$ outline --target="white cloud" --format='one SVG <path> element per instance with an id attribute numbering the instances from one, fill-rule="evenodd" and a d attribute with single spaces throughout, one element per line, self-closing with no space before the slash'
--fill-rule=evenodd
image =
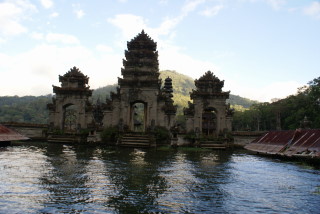
<path id="1" fill-rule="evenodd" d="M 96 50 L 100 51 L 101 52 L 111 52 L 114 50 L 109 46 L 101 44 L 100 44 L 96 46 Z"/>
<path id="2" fill-rule="evenodd" d="M 189 0 L 182 6 L 181 11 L 179 15 L 175 17 L 166 17 L 162 22 L 158 28 L 149 29 L 151 33 L 158 41 L 158 35 L 166 35 L 172 38 L 175 34 L 174 28 L 187 16 L 192 12 L 200 5 L 206 2 L 206 0 Z M 146 22 L 145 25 L 147 24 Z"/>
<path id="3" fill-rule="evenodd" d="M 42 33 L 34 32 L 30 35 L 31 37 L 32 38 L 38 40 L 40 40 L 44 39 L 44 35 Z"/>
<path id="4" fill-rule="evenodd" d="M 79 44 L 80 42 L 75 36 L 66 34 L 49 33 L 48 33 L 45 38 L 47 42 L 51 43 L 58 42 L 66 44 Z"/>
<path id="5" fill-rule="evenodd" d="M 282 8 L 287 2 L 287 0 L 237 0 L 240 2 L 247 2 L 251 3 L 264 2 L 270 5 L 274 10 L 278 10 Z"/>
<path id="6" fill-rule="evenodd" d="M 51 33 L 46 34 L 46 35 L 42 33 L 36 32 L 32 32 L 30 36 L 32 38 L 38 40 L 43 40 L 49 43 L 54 43 L 71 44 L 80 44 L 80 42 L 77 37 L 76 37 L 72 35 L 65 34 Z"/>
<path id="7" fill-rule="evenodd" d="M 168 0 L 159 0 L 159 4 L 162 5 L 167 5 L 168 4 Z"/>
<path id="8" fill-rule="evenodd" d="M 222 5 L 218 5 L 214 6 L 210 8 L 208 8 L 201 12 L 201 14 L 207 17 L 215 16 L 225 7 Z"/>
<path id="9" fill-rule="evenodd" d="M 282 6 L 286 4 L 286 0 L 266 0 L 266 2 L 270 5 L 271 5 L 274 10 L 279 10 Z"/>
<path id="10" fill-rule="evenodd" d="M 50 16 L 51 18 L 55 18 L 59 16 L 59 13 L 55 12 L 51 13 Z"/>
<path id="11" fill-rule="evenodd" d="M 193 11 L 201 4 L 205 3 L 207 1 L 205 0 L 190 0 L 188 1 L 187 1 L 185 5 L 182 8 L 182 15 L 185 16 L 189 14 L 189 13 Z"/>
<path id="12" fill-rule="evenodd" d="M 7 36 L 17 35 L 23 33 L 27 31 L 27 28 L 20 22 L 27 17 L 28 12 L 32 12 L 36 11 L 36 10 L 35 6 L 26 1 L 6 1 L 8 2 L 4 2 L 0 3 L 0 34 Z"/>
<path id="13" fill-rule="evenodd" d="M 85 15 L 85 12 L 81 9 L 81 5 L 79 4 L 72 4 L 73 10 L 73 12 L 79 20 L 80 19 Z"/>
<path id="14" fill-rule="evenodd" d="M 134 36 L 143 29 L 146 29 L 147 27 L 146 22 L 147 24 L 147 19 L 146 21 L 143 17 L 130 14 L 119 14 L 112 18 L 107 19 L 108 22 L 121 29 L 122 36 L 126 39 L 132 38 Z"/>
<path id="15" fill-rule="evenodd" d="M 182 7 L 179 15 L 175 17 L 166 17 L 162 22 L 158 28 L 150 29 L 157 35 L 166 35 L 170 36 L 174 35 L 174 31 L 173 29 L 186 17 L 192 12 L 196 10 L 198 6 L 206 2 L 206 0 L 188 0 Z"/>
<path id="16" fill-rule="evenodd" d="M 39 45 L 34 48 L 26 52 L 15 55 L 11 55 L 0 54 L 0 70 L 5 72 L 1 80 L 1 85 L 0 96 L 11 95 L 17 95 L 21 96 L 28 95 L 40 95 L 52 93 L 52 85 L 60 85 L 58 76 L 66 73 L 71 67 L 76 66 L 86 75 L 90 76 L 89 84 L 93 89 L 110 84 L 114 84 L 117 80 L 117 76 L 120 76 L 122 57 L 124 57 L 113 53 L 105 53 L 97 57 L 93 51 L 81 46 L 63 47 L 59 47 L 55 45 Z"/>
<path id="17" fill-rule="evenodd" d="M 288 8 L 288 12 L 294 13 L 295 12 L 299 9 L 297 8 Z"/>
<path id="18" fill-rule="evenodd" d="M 83 10 L 79 9 L 80 10 L 75 10 L 74 12 L 76 15 L 78 19 L 81 19 L 85 14 Z"/>
<path id="19" fill-rule="evenodd" d="M 206 2 L 206 0 L 188 0 L 182 7 L 179 15 L 175 17 L 166 17 L 162 22 L 159 27 L 155 28 L 151 28 L 147 26 L 148 24 L 148 20 L 140 16 L 135 15 L 131 14 L 119 14 L 112 18 L 107 19 L 108 22 L 121 29 L 122 35 L 125 39 L 130 39 L 143 29 L 149 33 L 153 38 L 155 40 L 159 40 L 159 35 L 164 35 L 168 36 L 172 38 L 175 34 L 174 29 L 185 17 L 189 15 L 189 13 L 194 11 L 200 5 Z M 164 3 L 161 0 L 160 3 Z"/>
<path id="20" fill-rule="evenodd" d="M 284 81 L 280 82 L 280 81 L 267 84 L 263 86 L 255 86 L 244 85 L 231 78 L 230 78 L 226 80 L 225 85 L 228 90 L 231 90 L 232 95 L 233 94 L 240 95 L 240 96 L 248 98 L 262 102 L 270 102 L 272 99 L 277 98 L 283 99 L 290 95 L 295 94 L 296 94 L 297 90 L 297 88 L 302 86 L 301 84 L 295 81 Z"/>
<path id="21" fill-rule="evenodd" d="M 53 6 L 53 2 L 50 0 L 40 0 L 41 5 L 45 8 L 47 9 L 52 7 Z"/>
<path id="22" fill-rule="evenodd" d="M 142 28 L 156 41 L 158 45 L 160 70 L 166 70 L 164 69 L 175 70 L 196 79 L 202 76 L 206 71 L 210 70 L 222 80 L 226 80 L 224 91 L 231 90 L 231 93 L 261 101 L 269 101 L 273 98 L 284 98 L 289 95 L 295 93 L 300 84 L 294 81 L 270 83 L 269 85 L 262 87 L 257 86 L 256 88 L 242 85 L 232 78 L 226 76 L 214 62 L 200 60 L 183 53 L 183 48 L 172 45 L 168 37 L 174 29 L 181 19 L 178 16 L 177 20 L 173 19 L 167 19 L 162 22 L 158 28 L 151 28 L 147 26 L 147 21 L 142 17 L 126 14 L 128 15 L 119 15 L 108 21 L 116 26 L 121 30 L 122 34 L 128 41 L 138 34 Z M 225 52 L 221 57 L 229 56 L 235 54 L 232 52 Z M 138 23 L 136 26 L 131 23 Z M 163 37 L 167 37 L 164 41 Z"/>
<path id="23" fill-rule="evenodd" d="M 6 43 L 6 40 L 0 37 L 0 44 Z"/>
<path id="24" fill-rule="evenodd" d="M 174 70 L 178 72 L 189 76 L 195 79 L 197 79 L 203 75 L 206 71 L 210 70 L 216 74 L 218 76 L 222 78 L 220 73 L 219 75 L 219 68 L 213 63 L 208 61 L 204 61 L 199 59 L 195 59 L 195 58 L 181 52 L 181 50 L 176 47 L 166 45 L 166 46 L 160 49 L 159 50 L 159 58 L 160 70 Z"/>
<path id="25" fill-rule="evenodd" d="M 174 36 L 175 34 L 174 28 L 179 24 L 182 19 L 180 18 L 182 17 L 168 18 L 168 17 L 164 19 L 158 28 L 150 29 L 150 31 L 157 37 L 154 39 L 159 39 L 157 38 L 161 35 Z"/>
<path id="26" fill-rule="evenodd" d="M 320 2 L 313 1 L 315 2 L 312 2 L 309 6 L 304 9 L 304 13 L 307 15 L 314 17 L 318 19 L 320 19 Z"/>
<path id="27" fill-rule="evenodd" d="M 153 40 L 157 42 L 159 54 L 159 62 L 161 70 L 167 69 L 176 70 L 176 71 L 190 76 L 194 78 L 199 78 L 205 71 L 211 70 L 217 72 L 217 67 L 211 62 L 203 61 L 182 53 L 182 49 L 178 47 L 171 44 L 170 39 L 171 34 L 174 29 L 181 19 L 180 18 L 181 16 L 174 19 L 166 19 L 161 23 L 159 27 L 155 28 L 151 28 L 147 26 L 147 21 L 142 17 L 129 14 L 124 14 L 122 15 L 118 15 L 112 19 L 108 19 L 109 22 L 113 24 L 121 30 L 122 36 L 126 41 L 131 40 L 135 36 L 143 29 Z M 162 37 L 166 37 L 165 41 Z"/>

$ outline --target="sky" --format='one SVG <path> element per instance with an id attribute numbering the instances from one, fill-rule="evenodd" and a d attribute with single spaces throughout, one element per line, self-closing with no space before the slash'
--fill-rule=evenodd
<path id="1" fill-rule="evenodd" d="M 60 86 L 59 75 L 63 75 L 75 66 L 88 76 L 90 88 L 94 89 L 116 83 L 121 74 L 122 62 L 127 43 L 143 30 L 157 43 L 160 70 L 173 70 L 197 79 L 210 69 L 220 80 L 226 81 L 223 90 L 233 94 L 267 103 L 274 98 L 283 98 L 297 92 L 297 88 L 320 76 L 320 1 L 304 0 L 137 0 L 0 0 L 0 96 L 29 95 L 38 96 L 52 93 L 52 85 Z"/>

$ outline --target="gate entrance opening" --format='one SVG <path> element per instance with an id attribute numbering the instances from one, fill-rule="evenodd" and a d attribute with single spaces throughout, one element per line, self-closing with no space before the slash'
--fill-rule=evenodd
<path id="1" fill-rule="evenodd" d="M 213 108 L 209 108 L 205 110 L 202 115 L 202 134 L 209 136 L 210 135 L 214 135 L 216 131 L 217 127 L 217 116 L 216 112 Z"/>
<path id="2" fill-rule="evenodd" d="M 63 115 L 63 127 L 65 131 L 72 132 L 76 131 L 77 127 L 77 113 L 76 106 L 72 104 L 68 104 L 62 109 L 64 110 Z"/>
<path id="3" fill-rule="evenodd" d="M 146 130 L 147 113 L 146 108 L 147 104 L 143 102 L 135 102 L 131 104 L 131 130 L 135 132 L 145 132 Z"/>

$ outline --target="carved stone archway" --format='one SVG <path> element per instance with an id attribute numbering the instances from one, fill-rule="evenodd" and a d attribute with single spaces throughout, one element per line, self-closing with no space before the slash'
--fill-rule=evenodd
<path id="1" fill-rule="evenodd" d="M 92 111 L 92 106 L 89 100 L 92 94 L 92 90 L 89 89 L 88 82 L 89 78 L 82 73 L 77 67 L 73 67 L 65 74 L 63 76 L 59 76 L 59 82 L 61 82 L 61 87 L 53 86 L 53 92 L 55 93 L 55 97 L 53 98 L 53 102 L 47 105 L 47 107 L 49 110 L 49 123 L 51 127 L 59 130 L 72 131 L 77 131 L 83 128 L 87 128 L 89 124 L 93 122 Z M 67 123 L 69 123 L 69 128 L 67 124 Z"/>

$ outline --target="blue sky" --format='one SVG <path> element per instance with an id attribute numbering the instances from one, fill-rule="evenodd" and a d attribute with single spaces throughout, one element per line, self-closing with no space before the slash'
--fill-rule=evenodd
<path id="1" fill-rule="evenodd" d="M 160 70 L 170 69 L 197 79 L 209 70 L 225 82 L 224 90 L 245 97 L 261 101 L 269 101 L 273 98 L 283 98 L 296 92 L 298 88 L 320 75 L 320 1 L 292 0 L 158 0 L 151 1 L 135 0 L 0 0 L 0 71 L 1 77 L 0 96 L 25 95 L 43 95 L 52 93 L 52 85 L 59 85 L 58 75 L 62 75 L 74 66 L 79 67 L 82 72 L 90 77 L 89 84 L 93 89 L 117 82 L 117 77 L 121 77 L 121 69 L 127 42 L 144 29 L 158 44 Z"/>

